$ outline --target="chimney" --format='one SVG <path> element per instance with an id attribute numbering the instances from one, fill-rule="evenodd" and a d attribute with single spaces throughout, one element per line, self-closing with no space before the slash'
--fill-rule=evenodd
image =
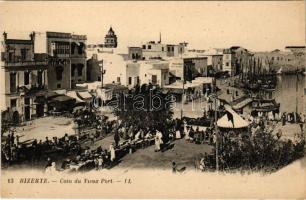
<path id="1" fill-rule="evenodd" d="M 3 32 L 3 37 L 5 42 L 7 39 L 7 33 L 5 32 Z"/>
<path id="2" fill-rule="evenodd" d="M 34 31 L 30 34 L 30 38 L 33 43 L 35 39 L 35 32 Z"/>

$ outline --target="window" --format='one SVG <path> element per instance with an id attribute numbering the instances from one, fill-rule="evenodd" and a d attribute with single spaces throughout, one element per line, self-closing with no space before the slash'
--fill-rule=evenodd
<path id="1" fill-rule="evenodd" d="M 168 45 L 167 49 L 168 53 L 170 51 L 170 47 Z"/>
<path id="2" fill-rule="evenodd" d="M 61 84 L 57 84 L 57 88 L 60 89 L 61 88 Z"/>
<path id="3" fill-rule="evenodd" d="M 22 61 L 25 61 L 26 59 L 26 49 L 21 49 L 21 57 Z"/>
<path id="4" fill-rule="evenodd" d="M 146 49 L 146 45 L 143 45 L 142 48 L 145 49 Z"/>
<path id="5" fill-rule="evenodd" d="M 132 55 L 132 59 L 136 59 L 134 52 Z"/>
<path id="6" fill-rule="evenodd" d="M 83 64 L 79 64 L 77 70 L 78 72 L 78 76 L 82 76 L 82 74 Z"/>
<path id="7" fill-rule="evenodd" d="M 75 45 L 74 41 L 71 45 L 71 54 L 74 54 L 75 49 Z"/>
<path id="8" fill-rule="evenodd" d="M 75 73 L 76 66 L 77 65 L 73 64 L 71 66 L 71 76 L 74 77 Z"/>
<path id="9" fill-rule="evenodd" d="M 120 77 L 117 77 L 117 83 L 121 83 L 121 81 Z"/>
<path id="10" fill-rule="evenodd" d="M 174 46 L 172 46 L 172 51 L 174 51 Z"/>
<path id="11" fill-rule="evenodd" d="M 162 47 L 162 51 L 164 51 L 164 47 Z"/>
<path id="12" fill-rule="evenodd" d="M 43 75 L 43 71 L 38 71 L 38 73 L 37 82 L 39 86 L 42 86 L 43 82 L 42 84 Z"/>
<path id="13" fill-rule="evenodd" d="M 28 85 L 29 84 L 29 80 L 30 72 L 26 72 L 25 70 L 24 75 L 24 85 Z"/>
<path id="14" fill-rule="evenodd" d="M 151 45 L 148 45 L 148 49 L 151 49 Z"/>
<path id="15" fill-rule="evenodd" d="M 61 66 L 57 66 L 55 70 L 56 72 L 56 79 L 59 80 L 57 81 L 62 80 L 63 67 Z"/>
<path id="16" fill-rule="evenodd" d="M 10 76 L 10 92 L 16 92 L 17 91 L 16 82 L 16 73 L 11 73 Z"/>
<path id="17" fill-rule="evenodd" d="M 140 79 L 138 75 L 136 79 L 137 80 L 137 84 L 140 84 Z"/>
<path id="18" fill-rule="evenodd" d="M 132 83 L 132 77 L 129 77 L 128 80 L 128 85 L 131 85 Z"/>
<path id="19" fill-rule="evenodd" d="M 9 56 L 8 61 L 11 62 L 13 61 L 13 56 L 14 58 L 13 54 L 14 56 L 13 52 L 9 52 Z"/>
<path id="20" fill-rule="evenodd" d="M 226 62 L 226 66 L 229 66 L 229 62 Z"/>
<path id="21" fill-rule="evenodd" d="M 24 104 L 26 105 L 30 105 L 30 98 L 24 98 Z"/>
<path id="22" fill-rule="evenodd" d="M 78 54 L 81 55 L 82 55 L 83 51 L 84 44 L 83 43 L 80 43 L 79 47 L 78 45 Z"/>
<path id="23" fill-rule="evenodd" d="M 157 84 L 157 75 L 152 75 L 152 84 Z"/>
<path id="24" fill-rule="evenodd" d="M 9 100 L 11 101 L 11 108 L 15 108 L 17 105 L 17 99 L 13 99 Z"/>

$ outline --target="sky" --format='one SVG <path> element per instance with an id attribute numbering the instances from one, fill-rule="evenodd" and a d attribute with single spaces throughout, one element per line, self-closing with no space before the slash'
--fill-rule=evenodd
<path id="1" fill-rule="evenodd" d="M 138 46 L 142 43 L 153 40 L 157 41 L 161 32 L 163 43 L 177 43 L 185 41 L 189 43 L 189 48 L 201 49 L 216 48 L 224 48 L 236 45 L 242 46 L 252 51 L 266 51 L 277 49 L 283 49 L 289 45 L 305 45 L 305 1 L 258 1 L 252 2 L 248 1 L 218 2 L 214 1 L 172 2 L 162 2 L 158 1 L 150 2 L 113 2 L 100 2 L 96 1 L 90 2 L 56 2 L 52 1 L 44 2 L 0 2 L 0 32 L 6 31 L 9 38 L 27 38 L 30 31 L 35 31 L 43 33 L 47 31 L 70 32 L 77 34 L 87 34 L 88 44 L 97 43 L 102 43 L 110 25 L 114 29 L 118 37 L 119 47 L 123 51 L 127 51 L 127 46 Z"/>

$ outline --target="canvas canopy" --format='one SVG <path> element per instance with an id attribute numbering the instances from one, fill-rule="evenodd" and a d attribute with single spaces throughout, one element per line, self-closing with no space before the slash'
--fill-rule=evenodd
<path id="1" fill-rule="evenodd" d="M 250 124 L 245 120 L 238 114 L 228 106 L 225 106 L 227 113 L 217 121 L 217 126 L 221 128 L 229 128 L 233 129 L 244 128 L 248 126 Z"/>

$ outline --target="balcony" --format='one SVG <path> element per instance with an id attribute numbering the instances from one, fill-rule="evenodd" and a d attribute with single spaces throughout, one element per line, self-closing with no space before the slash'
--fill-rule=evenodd
<path id="1" fill-rule="evenodd" d="M 47 61 L 25 61 L 21 62 L 4 62 L 4 67 L 23 67 L 38 66 L 45 66 L 47 65 Z"/>
<path id="2" fill-rule="evenodd" d="M 7 57 L 3 57 L 4 64 L 3 67 L 15 68 L 18 67 L 33 67 L 33 68 L 41 66 L 47 66 L 47 57 L 43 54 L 34 54 L 34 60 L 29 60 L 31 59 L 25 60 L 20 57 L 22 56 L 13 56 L 8 59 Z"/>

